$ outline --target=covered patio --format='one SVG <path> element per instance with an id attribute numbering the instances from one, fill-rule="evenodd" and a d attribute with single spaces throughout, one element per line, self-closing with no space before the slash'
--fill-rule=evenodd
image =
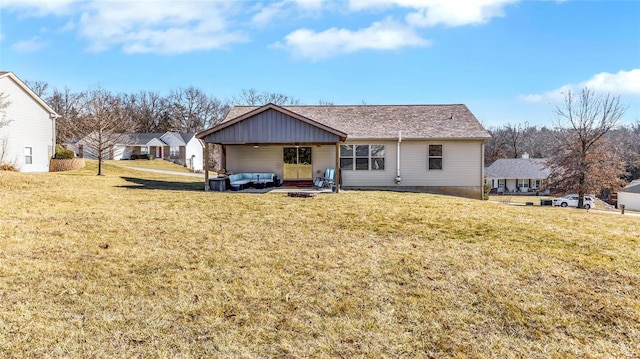
<path id="1" fill-rule="evenodd" d="M 205 190 L 210 190 L 209 181 L 209 160 L 213 145 L 219 145 L 221 149 L 220 167 L 231 173 L 272 173 L 287 186 L 312 186 L 314 178 L 323 176 L 326 168 L 339 169 L 339 151 L 340 143 L 346 140 L 347 134 L 275 105 L 269 104 L 230 119 L 212 128 L 197 134 L 198 138 L 204 141 L 205 175 Z M 335 170 L 334 182 L 339 183 L 339 171 Z M 335 191 L 339 191 L 338 185 Z"/>

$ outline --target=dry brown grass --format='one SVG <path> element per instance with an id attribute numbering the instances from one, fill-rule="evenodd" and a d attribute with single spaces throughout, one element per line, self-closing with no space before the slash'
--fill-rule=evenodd
<path id="1" fill-rule="evenodd" d="M 181 172 L 191 172 L 187 167 L 162 159 L 147 160 L 143 159 L 139 159 L 137 160 L 131 160 L 109 161 L 108 162 L 116 166 L 123 167 L 134 167 L 156 169 L 167 170 Z"/>
<path id="2" fill-rule="evenodd" d="M 123 169 L 106 164 L 106 177 L 95 176 L 95 164 L 88 162 L 88 168 L 73 172 L 37 175 L 0 172 L 0 199 L 3 204 L 0 226 L 0 357 L 218 357 L 222 358 L 299 357 L 424 357 L 542 357 L 640 357 L 640 219 L 633 217 L 557 208 L 515 206 L 425 194 L 345 191 L 312 199 L 290 198 L 283 194 L 204 193 L 194 180 Z"/>

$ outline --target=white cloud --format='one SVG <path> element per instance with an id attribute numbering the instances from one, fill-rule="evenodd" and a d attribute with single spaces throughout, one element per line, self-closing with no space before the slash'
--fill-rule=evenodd
<path id="1" fill-rule="evenodd" d="M 20 41 L 15 43 L 10 47 L 14 50 L 21 53 L 25 53 L 36 52 L 46 47 L 48 44 L 47 42 L 42 40 L 41 38 L 36 36 L 28 40 Z"/>
<path id="2" fill-rule="evenodd" d="M 374 22 L 370 27 L 354 31 L 344 29 L 332 28 L 321 32 L 317 32 L 307 29 L 299 29 L 287 35 L 284 44 L 276 43 L 274 47 L 286 49 L 295 56 L 317 60 L 323 59 L 342 54 L 351 53 L 362 50 L 392 50 L 410 46 L 417 47 L 429 46 L 431 42 L 421 37 L 411 28 L 389 19 L 379 22 Z"/>
<path id="3" fill-rule="evenodd" d="M 321 14 L 329 2 L 325 0 L 284 0 L 280 1 L 267 2 L 268 6 L 260 3 L 251 9 L 258 12 L 252 16 L 251 21 L 252 25 L 259 28 L 265 27 L 277 21 L 289 19 L 297 17 L 315 17 Z"/>
<path id="4" fill-rule="evenodd" d="M 68 21 L 65 25 L 58 29 L 59 32 L 67 32 L 76 29 L 76 23 L 72 21 Z"/>
<path id="5" fill-rule="evenodd" d="M 272 3 L 267 6 L 261 6 L 259 12 L 254 15 L 251 20 L 252 24 L 257 27 L 264 27 L 268 25 L 277 18 L 282 17 L 287 13 L 285 6 L 286 1 Z"/>
<path id="6" fill-rule="evenodd" d="M 323 6 L 329 2 L 326 0 L 289 0 L 294 3 L 301 8 L 309 10 L 318 10 L 322 9 Z"/>
<path id="7" fill-rule="evenodd" d="M 586 87 L 596 92 L 605 93 L 610 93 L 616 95 L 625 95 L 629 96 L 640 97 L 640 69 L 635 69 L 628 71 L 620 71 L 614 74 L 612 73 L 603 72 L 595 75 L 589 79 L 578 84 L 567 84 L 553 90 L 538 94 L 520 95 L 520 99 L 527 102 L 542 102 L 546 101 L 557 102 L 562 101 L 565 93 L 570 90 L 575 92 Z"/>
<path id="8" fill-rule="evenodd" d="M 2 8 L 9 11 L 14 11 L 24 16 L 35 16 L 58 15 L 68 14 L 73 11 L 78 4 L 79 0 L 2 0 Z"/>
<path id="9" fill-rule="evenodd" d="M 197 51 L 217 49 L 233 43 L 247 41 L 247 36 L 237 31 L 229 30 L 226 18 L 228 12 L 233 12 L 233 2 L 169 2 L 137 1 L 105 1 L 93 3 L 82 12 L 78 26 L 80 35 L 88 40 L 92 51 L 102 51 L 119 46 L 127 53 L 151 53 L 176 54 Z"/>
<path id="10" fill-rule="evenodd" d="M 439 25 L 452 26 L 459 26 L 481 24 L 486 23 L 495 17 L 499 17 L 504 16 L 504 7 L 519 0 L 379 0 L 375 1 L 357 0 L 350 0 L 349 7 L 352 11 L 360 11 L 369 9 L 374 10 L 380 10 L 393 7 L 409 8 L 415 11 L 406 16 L 407 23 L 413 26 L 420 27 L 431 27 Z"/>

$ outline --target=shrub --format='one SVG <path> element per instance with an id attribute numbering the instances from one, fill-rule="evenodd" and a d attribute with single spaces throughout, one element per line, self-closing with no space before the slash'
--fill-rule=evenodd
<path id="1" fill-rule="evenodd" d="M 75 157 L 75 155 L 73 151 L 68 150 L 58 143 L 56 146 L 55 156 L 54 154 L 54 159 L 71 159 Z"/>
<path id="2" fill-rule="evenodd" d="M 152 160 L 154 159 L 154 155 L 152 154 L 132 154 L 130 157 L 131 160 L 136 160 L 141 159 Z"/>
<path id="3" fill-rule="evenodd" d="M 10 171 L 17 172 L 17 168 L 12 164 L 8 163 L 4 163 L 0 164 L 0 171 Z"/>
<path id="4" fill-rule="evenodd" d="M 483 196 L 483 200 L 487 200 L 489 199 L 489 195 L 491 190 L 491 186 L 490 183 L 485 182 L 483 187 L 484 191 Z"/>

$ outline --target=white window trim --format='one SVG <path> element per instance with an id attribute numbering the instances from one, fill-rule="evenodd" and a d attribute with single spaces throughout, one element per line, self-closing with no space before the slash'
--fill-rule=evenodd
<path id="1" fill-rule="evenodd" d="M 339 151 L 339 159 L 346 158 L 352 158 L 352 164 L 350 169 L 345 168 L 341 168 L 342 170 L 357 171 L 365 171 L 364 169 L 356 169 L 356 159 L 361 158 L 366 158 L 363 156 L 356 156 L 356 146 L 368 146 L 368 153 L 367 157 L 368 163 L 368 167 L 366 171 L 386 171 L 387 156 L 386 152 L 386 144 L 374 143 L 362 144 L 345 144 L 341 145 Z M 384 152 L 384 156 L 372 156 L 371 151 L 371 146 L 382 146 Z M 372 159 L 382 158 L 384 163 L 384 168 L 380 169 L 372 169 Z M 351 146 L 353 147 L 352 151 L 354 153 L 350 156 L 342 156 L 342 146 L 347 146 Z"/>
<path id="2" fill-rule="evenodd" d="M 441 143 L 428 143 L 427 146 L 427 170 L 430 171 L 442 171 L 444 168 L 444 145 Z M 441 150 L 442 154 L 439 156 L 430 156 L 429 152 L 430 146 L 437 146 L 437 145 L 441 146 Z M 433 159 L 437 159 L 437 158 L 441 159 L 441 168 L 437 169 L 437 168 L 432 169 L 431 167 L 430 169 L 430 159 Z"/>
<path id="3" fill-rule="evenodd" d="M 27 146 L 25 146 L 24 149 L 24 161 L 25 165 L 29 165 L 33 164 L 33 147 Z M 27 157 L 30 160 L 28 161 L 27 162 Z"/>

